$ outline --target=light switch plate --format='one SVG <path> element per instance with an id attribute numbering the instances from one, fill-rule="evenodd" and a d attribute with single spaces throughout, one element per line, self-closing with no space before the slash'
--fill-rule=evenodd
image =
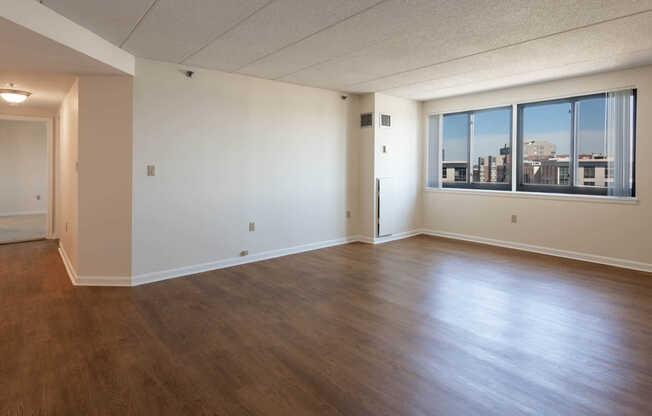
<path id="1" fill-rule="evenodd" d="M 255 231 L 255 222 L 249 222 L 249 231 L 251 232 Z"/>
<path id="2" fill-rule="evenodd" d="M 153 165 L 147 165 L 147 176 L 155 176 L 155 166 Z"/>

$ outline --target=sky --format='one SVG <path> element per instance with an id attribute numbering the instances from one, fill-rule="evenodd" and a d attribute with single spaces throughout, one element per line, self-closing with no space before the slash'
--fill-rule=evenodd
<path id="1" fill-rule="evenodd" d="M 556 144 L 558 154 L 568 154 L 570 150 L 570 140 L 571 120 L 569 103 L 557 103 L 525 107 L 523 111 L 523 126 L 525 140 L 535 140 L 546 141 Z M 511 142 L 511 108 L 506 108 L 476 112 L 474 125 L 473 160 L 481 156 L 498 155 L 500 147 Z M 579 153 L 599 153 L 604 151 L 604 132 L 605 98 L 599 97 L 583 100 L 579 104 L 579 122 L 578 135 Z M 442 145 L 445 152 L 445 160 L 466 160 L 468 151 L 467 145 L 469 114 L 453 114 L 444 116 L 443 137 Z"/>

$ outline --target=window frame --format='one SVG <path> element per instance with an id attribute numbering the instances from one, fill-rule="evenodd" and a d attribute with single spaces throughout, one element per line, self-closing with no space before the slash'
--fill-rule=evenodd
<path id="1" fill-rule="evenodd" d="M 533 192 L 550 193 L 573 194 L 608 196 L 608 188 L 575 185 L 577 173 L 575 167 L 577 160 L 576 150 L 577 144 L 576 140 L 577 136 L 576 125 L 576 103 L 581 100 L 605 97 L 608 93 L 604 92 L 550 100 L 537 101 L 517 104 L 517 173 L 516 192 Z M 569 127 L 570 137 L 569 168 L 569 185 L 527 184 L 522 182 L 523 168 L 523 150 L 524 146 L 523 121 L 523 109 L 528 108 L 545 105 L 557 104 L 566 103 L 570 104 L 570 123 Z"/>
<path id="2" fill-rule="evenodd" d="M 568 199 L 589 200 L 626 203 L 637 202 L 636 182 L 637 106 L 637 86 L 624 86 L 620 88 L 606 89 L 602 91 L 552 99 L 542 99 L 538 101 L 518 101 L 514 103 L 483 107 L 476 109 L 432 112 L 426 115 L 426 128 L 430 128 L 429 117 L 436 117 L 438 121 L 437 126 L 438 159 L 439 171 L 437 176 L 438 186 L 427 185 L 424 189 L 428 192 L 447 192 L 474 193 L 489 195 L 503 195 L 515 197 L 535 197 L 541 199 Z M 628 196 L 613 196 L 608 194 L 608 188 L 600 189 L 595 187 L 574 185 L 575 178 L 574 171 L 574 160 L 569 160 L 569 186 L 528 184 L 525 189 L 521 186 L 523 141 L 522 128 L 522 108 L 527 105 L 560 102 L 566 102 L 594 97 L 606 97 L 608 92 L 630 90 L 632 94 L 631 132 L 632 136 L 631 157 L 632 193 Z M 469 131 L 469 144 L 466 183 L 452 183 L 448 185 L 442 181 L 443 162 L 442 158 L 443 140 L 443 116 L 465 113 L 472 113 L 511 108 L 510 141 L 511 157 L 509 186 L 499 186 L 497 190 L 494 184 L 472 183 L 470 179 L 471 154 L 472 150 L 471 134 Z M 574 113 L 571 118 L 571 153 L 574 157 L 575 145 L 575 118 Z M 430 146 L 431 134 L 427 133 L 426 148 Z M 425 182 L 430 183 L 431 176 L 426 175 Z M 430 155 L 426 159 L 427 164 L 432 163 Z M 575 104 L 570 107 L 575 113 Z M 565 193 L 563 188 L 567 188 Z"/>
<path id="3" fill-rule="evenodd" d="M 466 182 L 442 182 L 443 174 L 440 178 L 440 187 L 443 189 L 473 189 L 503 191 L 511 191 L 513 182 L 513 165 L 514 161 L 513 152 L 513 122 L 514 114 L 512 105 L 499 106 L 481 109 L 443 113 L 440 117 L 442 136 L 440 140 L 440 148 L 438 153 L 441 165 L 443 170 L 445 161 L 441 159 L 444 140 L 443 137 L 443 125 L 445 116 L 451 116 L 463 114 L 468 114 L 469 118 L 469 124 L 467 140 Z M 481 182 L 473 182 L 473 160 L 472 162 L 475 114 L 499 110 L 505 110 L 509 109 L 510 114 L 509 127 L 509 142 L 511 155 L 511 159 L 509 169 L 510 182 L 501 183 Z"/>

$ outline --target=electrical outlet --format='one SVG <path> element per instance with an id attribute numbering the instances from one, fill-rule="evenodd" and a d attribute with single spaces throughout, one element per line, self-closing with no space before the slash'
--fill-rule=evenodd
<path id="1" fill-rule="evenodd" d="M 255 222 L 249 222 L 249 231 L 251 232 L 255 231 Z"/>
<path id="2" fill-rule="evenodd" d="M 147 165 L 147 176 L 155 176 L 155 165 Z"/>
<path id="3" fill-rule="evenodd" d="M 511 223 L 512 223 L 516 224 L 518 219 L 517 216 L 518 215 L 512 215 L 511 218 Z"/>
<path id="4" fill-rule="evenodd" d="M 351 218 L 351 211 L 347 210 L 346 213 L 346 218 Z"/>
<path id="5" fill-rule="evenodd" d="M 248 250 L 244 250 L 240 252 L 240 256 L 243 257 L 248 255 Z"/>

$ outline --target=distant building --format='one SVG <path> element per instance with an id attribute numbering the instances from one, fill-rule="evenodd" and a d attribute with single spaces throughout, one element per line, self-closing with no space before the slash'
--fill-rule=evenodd
<path id="1" fill-rule="evenodd" d="M 547 141 L 531 140 L 523 143 L 523 158 L 526 160 L 543 160 L 548 159 L 555 156 L 556 152 L 556 145 Z"/>
<path id="2" fill-rule="evenodd" d="M 523 171 L 523 182 L 531 184 L 570 185 L 570 160 L 569 155 L 559 155 L 556 157 L 545 160 L 524 160 Z M 609 167 L 609 162 L 613 163 L 613 158 L 608 158 L 602 154 L 580 154 L 578 158 L 577 177 L 575 183 L 580 186 L 585 186 L 608 187 L 610 183 L 613 183 L 613 171 Z"/>
<path id="3" fill-rule="evenodd" d="M 570 185 L 571 170 L 569 154 L 556 155 L 556 145 L 547 142 L 531 141 L 529 158 L 524 157 L 522 169 L 523 183 L 528 184 L 557 185 Z M 507 144 L 500 149 L 499 155 L 491 155 L 479 157 L 472 166 L 471 177 L 473 183 L 509 183 L 511 176 L 511 147 Z M 609 169 L 609 164 L 613 162 L 613 158 L 608 158 L 605 154 L 596 153 L 594 154 L 579 154 L 578 159 L 577 176 L 575 183 L 580 186 L 608 187 L 610 183 L 614 183 L 613 168 Z M 442 183 L 467 182 L 467 161 L 444 161 L 442 168 Z M 545 158 L 544 154 L 549 154 Z"/>
<path id="4" fill-rule="evenodd" d="M 511 172 L 510 166 L 511 160 L 511 151 L 510 144 L 505 144 L 499 151 L 499 155 L 480 156 L 472 166 L 471 177 L 473 183 L 506 183 L 510 182 Z M 442 165 L 442 183 L 467 182 L 467 161 L 444 161 Z"/>

